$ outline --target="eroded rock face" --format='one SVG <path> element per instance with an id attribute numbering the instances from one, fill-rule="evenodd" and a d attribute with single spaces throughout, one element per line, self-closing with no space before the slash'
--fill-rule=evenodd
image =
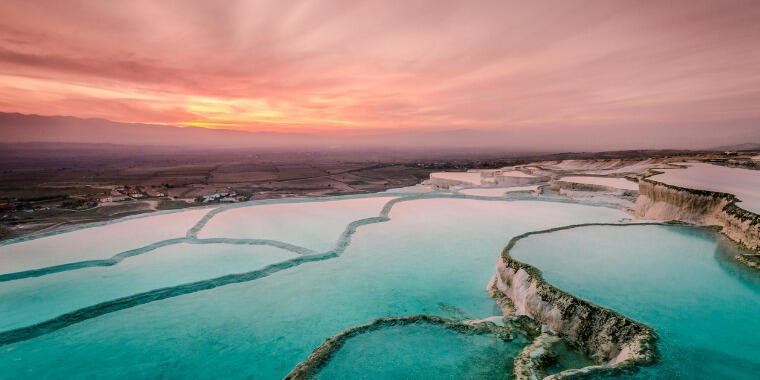
<path id="1" fill-rule="evenodd" d="M 518 315 L 526 315 L 543 324 L 553 331 L 568 337 L 571 341 L 589 352 L 592 357 L 613 365 L 635 357 L 638 350 L 628 344 L 635 340 L 644 338 L 649 339 L 654 333 L 650 328 L 627 318 L 616 312 L 584 301 L 557 289 L 532 275 L 513 260 L 509 259 L 508 262 L 502 259 L 497 267 L 496 289 L 503 294 L 510 298 Z"/>
<path id="2" fill-rule="evenodd" d="M 755 269 L 760 270 L 760 254 L 756 254 L 752 255 L 748 254 L 743 254 L 736 256 L 736 260 L 751 268 Z"/>
<path id="3" fill-rule="evenodd" d="M 552 332 L 564 337 L 601 364 L 579 370 L 570 370 L 555 374 L 551 378 L 571 378 L 584 374 L 617 371 L 639 365 L 647 365 L 655 362 L 658 356 L 655 344 L 657 337 L 653 329 L 611 310 L 580 299 L 558 289 L 544 281 L 537 269 L 513 259 L 509 255 L 509 250 L 518 237 L 506 247 L 497 264 L 496 273 L 488 288 L 490 294 L 496 300 L 505 315 L 515 314 L 528 316 Z M 521 371 L 516 370 L 515 375 L 517 379 L 529 379 L 539 377 L 542 369 L 535 362 L 530 365 L 518 366 Z"/>
<path id="4" fill-rule="evenodd" d="M 517 379 L 538 380 L 546 377 L 548 374 L 546 370 L 556 359 L 555 354 L 551 349 L 552 345 L 556 344 L 562 339 L 554 334 L 543 333 L 522 351 L 514 361 L 513 371 Z"/>
<path id="5" fill-rule="evenodd" d="M 589 191 L 605 192 L 626 195 L 636 195 L 635 191 L 626 190 L 604 185 L 583 183 L 568 181 L 564 181 L 560 179 L 550 181 L 549 188 L 555 191 L 566 190 Z"/>
<path id="6" fill-rule="evenodd" d="M 285 376 L 284 380 L 297 380 L 314 378 L 319 371 L 348 340 L 355 336 L 387 327 L 421 324 L 437 325 L 462 334 L 475 334 L 479 335 L 490 334 L 504 341 L 510 341 L 516 339 L 520 334 L 532 337 L 533 326 L 530 321 L 525 321 L 524 317 L 504 320 L 504 326 L 499 326 L 489 321 L 460 321 L 431 315 L 419 314 L 418 315 L 378 318 L 366 324 L 351 327 L 330 337 L 321 345 L 315 349 L 307 359 L 295 366 L 289 374 Z"/>
<path id="7" fill-rule="evenodd" d="M 536 176 L 515 176 L 507 173 L 505 174 L 497 174 L 489 178 L 484 179 L 483 183 L 490 185 L 508 186 L 529 185 L 542 183 L 547 181 L 550 179 L 548 177 Z"/>
<path id="8" fill-rule="evenodd" d="M 635 213 L 637 217 L 659 220 L 676 220 L 703 225 L 716 225 L 722 227 L 722 232 L 731 239 L 754 251 L 760 251 L 760 216 L 735 206 L 736 198 L 730 194 L 684 188 L 665 184 L 647 179 L 639 181 L 639 197 L 636 202 Z"/>

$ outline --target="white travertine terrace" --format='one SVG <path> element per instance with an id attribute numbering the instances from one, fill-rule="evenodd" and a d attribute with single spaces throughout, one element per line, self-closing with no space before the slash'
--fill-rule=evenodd
<path id="1" fill-rule="evenodd" d="M 560 181 L 567 182 L 586 184 L 596 185 L 613 188 L 624 190 L 638 191 L 638 183 L 622 178 L 605 177 L 583 176 L 569 176 L 560 178 Z"/>
<path id="2" fill-rule="evenodd" d="M 496 197 L 505 195 L 507 191 L 507 188 L 501 187 L 495 187 L 491 188 L 485 187 L 487 188 L 470 188 L 459 190 L 458 193 L 467 195 L 480 196 L 494 196 Z"/>
<path id="3" fill-rule="evenodd" d="M 502 172 L 497 175 L 500 175 L 510 177 L 534 178 L 535 176 L 528 174 L 522 172 L 517 170 L 509 170 L 511 171 Z"/>
<path id="4" fill-rule="evenodd" d="M 537 192 L 539 185 L 530 185 L 528 186 L 498 187 L 471 188 L 463 189 L 459 190 L 458 193 L 467 195 L 480 196 L 503 196 L 508 193 L 515 192 Z"/>
<path id="5" fill-rule="evenodd" d="M 478 172 L 439 172 L 435 173 L 431 173 L 431 178 L 436 178 L 449 180 L 462 182 L 471 184 L 476 185 L 480 184 L 481 178 L 481 174 Z"/>
<path id="6" fill-rule="evenodd" d="M 506 188 L 506 193 L 524 191 L 529 191 L 534 192 L 532 191 L 537 191 L 539 187 L 539 185 L 529 185 L 527 186 L 515 186 Z"/>
<path id="7" fill-rule="evenodd" d="M 231 208 L 213 217 L 198 234 L 198 238 L 222 237 L 236 239 L 267 239 L 283 241 L 316 250 L 326 250 L 333 246 L 335 239 L 350 221 L 376 216 L 380 213 L 386 203 L 394 197 L 391 196 L 333 200 L 314 202 L 304 202 L 282 203 Z M 283 225 L 290 227 L 284 230 Z"/>
<path id="8" fill-rule="evenodd" d="M 649 179 L 642 179 L 640 183 L 639 192 L 635 207 L 635 216 L 642 218 L 660 220 L 678 220 L 695 224 L 720 226 L 722 234 L 752 250 L 760 252 L 760 216 L 752 211 L 745 210 L 735 203 L 735 196 L 720 192 L 675 186 Z M 750 267 L 757 267 L 755 255 L 740 255 L 735 258 Z"/>
<path id="9" fill-rule="evenodd" d="M 651 176 L 652 180 L 675 186 L 733 194 L 741 201 L 736 206 L 760 215 L 760 171 L 714 165 L 705 163 L 683 163 L 688 168 L 684 169 L 672 169 L 662 170 L 663 174 Z"/>
<path id="10" fill-rule="evenodd" d="M 495 171 L 491 177 L 487 178 L 483 181 L 484 184 L 495 185 L 507 185 L 511 186 L 516 185 L 529 185 L 547 181 L 548 177 L 537 176 L 525 173 L 518 170 L 514 170 L 510 168 L 509 170 L 501 170 Z"/>
<path id="11" fill-rule="evenodd" d="M 470 185 L 480 186 L 481 182 L 481 173 L 477 172 L 436 172 L 430 174 L 430 179 L 429 181 L 434 188 L 441 188 L 446 189 L 453 186 Z"/>
<path id="12" fill-rule="evenodd" d="M 16 272 L 51 266 L 60 265 L 76 261 L 107 259 L 118 253 L 132 249 L 136 249 L 162 240 L 184 237 L 187 230 L 193 226 L 210 209 L 195 209 L 187 211 L 171 212 L 123 219 L 105 223 L 99 226 L 76 229 L 71 232 L 55 234 L 50 236 L 0 246 L 0 274 Z"/>
<path id="13" fill-rule="evenodd" d="M 537 166 L 551 170 L 567 172 L 573 172 L 593 174 L 643 174 L 652 169 L 672 167 L 662 159 L 651 158 L 643 160 L 624 160 L 620 159 L 600 160 L 568 160 L 544 162 L 537 163 Z"/>
<path id="14" fill-rule="evenodd" d="M 532 175 L 510 167 L 499 169 L 477 169 L 464 172 L 439 172 L 431 173 L 430 179 L 425 183 L 435 189 L 447 189 L 458 186 L 483 186 L 487 187 L 504 186 L 529 185 L 548 181 L 548 177 Z"/>

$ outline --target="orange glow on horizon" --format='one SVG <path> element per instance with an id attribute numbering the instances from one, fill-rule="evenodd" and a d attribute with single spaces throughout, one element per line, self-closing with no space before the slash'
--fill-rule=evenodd
<path id="1" fill-rule="evenodd" d="M 380 130 L 411 131 L 471 129 L 522 133 L 535 130 L 550 131 L 580 128 L 586 133 L 663 126 L 682 130 L 696 124 L 729 127 L 760 121 L 760 28 L 760 2 L 733 3 L 684 1 L 675 7 L 659 2 L 616 1 L 599 2 L 590 7 L 582 1 L 492 1 L 468 3 L 424 0 L 390 4 L 383 2 L 286 2 L 270 1 L 213 3 L 200 1 L 146 3 L 136 2 L 73 6 L 54 1 L 8 0 L 0 4 L 0 111 L 69 116 L 218 129 L 295 132 L 341 131 L 348 134 Z"/>

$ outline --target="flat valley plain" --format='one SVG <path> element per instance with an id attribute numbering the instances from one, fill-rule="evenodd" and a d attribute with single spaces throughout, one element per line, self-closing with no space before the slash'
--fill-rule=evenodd
<path id="1" fill-rule="evenodd" d="M 104 221 L 152 211 L 204 206 L 222 201 L 238 202 L 248 200 L 293 197 L 313 197 L 380 192 L 389 189 L 415 185 L 426 179 L 432 171 L 497 167 L 520 164 L 543 159 L 592 158 L 637 158 L 659 156 L 696 154 L 688 151 L 635 151 L 592 153 L 536 153 L 409 151 L 394 151 L 390 149 L 379 152 L 326 151 L 300 152 L 256 150 L 195 150 L 172 147 L 144 147 L 102 144 L 66 144 L 27 143 L 23 144 L 2 144 L 0 151 L 0 240 L 60 230 L 76 225 Z M 113 194 L 118 195 L 124 193 L 123 201 L 107 201 Z M 221 194 L 230 195 L 210 200 L 203 198 Z"/>
<path id="2" fill-rule="evenodd" d="M 460 163 L 450 160 L 443 162 L 427 159 L 425 154 L 355 152 L 300 152 L 237 150 L 184 150 L 180 148 L 123 146 L 103 144 L 4 144 L 0 150 L 0 240 L 63 229 L 77 224 L 98 222 L 151 211 L 202 206 L 219 201 L 203 202 L 202 198 L 214 194 L 234 194 L 234 201 L 290 197 L 313 197 L 377 192 L 416 184 L 427 178 L 430 172 L 435 170 L 464 168 L 474 163 L 465 159 Z M 116 202 L 103 202 L 115 189 L 135 191 L 140 195 Z"/>

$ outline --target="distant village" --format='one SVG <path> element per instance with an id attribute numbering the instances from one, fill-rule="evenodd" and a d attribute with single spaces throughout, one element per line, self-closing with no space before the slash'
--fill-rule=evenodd
<path id="1" fill-rule="evenodd" d="M 102 203 L 121 202 L 137 199 L 152 197 L 157 198 L 166 196 L 165 192 L 158 191 L 152 188 L 139 186 L 121 186 L 113 189 L 108 196 L 101 197 L 98 202 Z"/>
<path id="2" fill-rule="evenodd" d="M 102 197 L 99 200 L 100 203 L 106 203 L 121 202 L 146 198 L 159 198 L 166 197 L 167 193 L 149 187 L 137 186 L 123 186 L 114 188 L 108 196 Z M 248 200 L 250 196 L 239 195 L 235 192 L 221 192 L 212 194 L 197 196 L 194 200 L 195 203 L 234 203 Z"/>
<path id="3" fill-rule="evenodd" d="M 134 201 L 171 201 L 186 203 L 188 207 L 196 204 L 219 203 L 233 203 L 246 201 L 250 199 L 250 195 L 239 194 L 234 191 L 220 192 L 187 199 L 170 197 L 164 189 L 137 185 L 122 185 L 114 187 L 108 192 L 99 192 L 91 194 L 75 194 L 67 196 L 61 195 L 0 200 L 0 212 L 4 213 L 0 217 L 7 218 L 13 213 L 31 213 L 54 210 L 61 211 L 83 211 L 97 208 L 101 206 L 114 206 L 120 204 L 124 204 Z"/>

